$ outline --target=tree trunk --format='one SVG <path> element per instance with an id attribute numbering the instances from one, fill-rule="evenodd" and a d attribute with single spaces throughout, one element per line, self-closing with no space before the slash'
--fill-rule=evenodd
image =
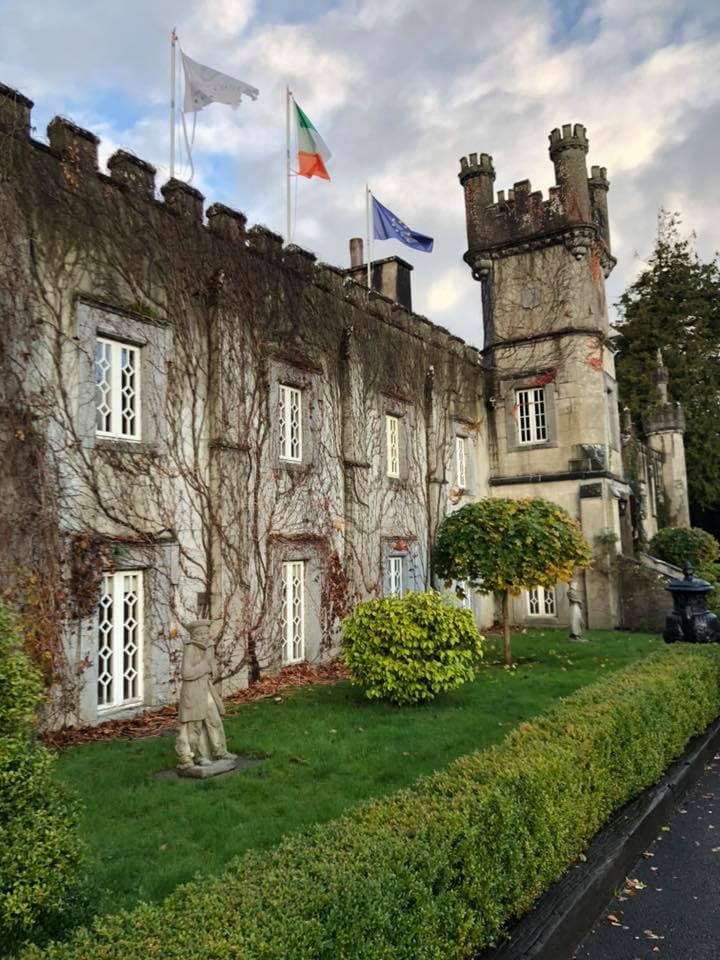
<path id="1" fill-rule="evenodd" d="M 506 666 L 512 666 L 512 661 L 510 631 L 509 598 L 508 590 L 502 591 L 502 611 L 501 615 L 503 636 L 503 644 L 504 662 Z"/>

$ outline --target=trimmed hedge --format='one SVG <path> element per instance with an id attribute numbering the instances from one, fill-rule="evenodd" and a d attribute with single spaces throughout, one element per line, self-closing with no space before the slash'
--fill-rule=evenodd
<path id="1" fill-rule="evenodd" d="M 77 908 L 80 879 L 81 845 L 77 830 L 78 810 L 76 803 L 50 773 L 55 757 L 35 739 L 36 710 L 42 698 L 42 679 L 23 651 L 17 623 L 0 602 L 0 957 L 28 938 L 43 939 L 71 925 Z"/>
<path id="2" fill-rule="evenodd" d="M 282 960 L 356 958 L 360 960 L 441 960 L 471 957 L 475 949 L 492 943 L 508 921 L 524 912 L 569 866 L 615 810 L 657 779 L 695 734 L 701 733 L 720 712 L 720 646 L 703 648 L 678 645 L 584 688 L 535 721 L 522 724 L 501 746 L 455 760 L 445 771 L 419 780 L 413 788 L 361 806 L 331 823 L 286 839 L 274 851 L 245 854 L 218 879 L 198 879 L 177 889 L 162 905 L 144 905 L 125 913 L 98 919 L 92 931 L 80 931 L 69 944 L 27 951 L 23 957 L 51 960 L 208 960 L 251 958 Z"/>

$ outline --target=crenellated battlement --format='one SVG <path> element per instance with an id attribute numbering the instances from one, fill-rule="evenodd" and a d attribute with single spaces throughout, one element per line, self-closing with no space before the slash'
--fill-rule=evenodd
<path id="1" fill-rule="evenodd" d="M 568 149 L 579 150 L 586 154 L 589 148 L 589 143 L 586 132 L 585 126 L 581 124 L 565 124 L 561 128 L 556 128 L 552 130 L 549 136 L 550 146 L 549 150 L 551 159 L 554 161 L 556 156 L 563 151 Z"/>
<path id="2" fill-rule="evenodd" d="M 348 279 L 343 270 L 318 262 L 315 254 L 293 243 L 285 244 L 283 237 L 262 225 L 247 226 L 247 218 L 243 213 L 220 203 L 211 204 L 205 210 L 205 198 L 200 191 L 181 180 L 170 179 L 157 189 L 156 167 L 125 149 L 116 150 L 107 161 L 108 175 L 100 171 L 98 157 L 99 137 L 64 117 L 54 117 L 47 126 L 48 145 L 32 138 L 31 115 L 33 101 L 10 87 L 0 84 L 0 139 L 5 138 L 22 149 L 18 152 L 0 150 L 0 165 L 14 164 L 18 176 L 46 180 L 50 169 L 41 165 L 55 162 L 58 189 L 70 191 L 79 204 L 86 197 L 113 217 L 117 215 L 119 203 L 132 224 L 134 217 L 141 231 L 150 215 L 170 214 L 181 233 L 187 232 L 188 243 L 197 245 L 198 263 L 207 252 L 203 239 L 230 249 L 236 263 L 243 256 L 260 257 L 282 270 L 291 272 L 345 303 L 350 302 L 385 323 L 434 346 L 440 346 L 474 365 L 478 363 L 479 351 L 442 328 L 374 292 L 370 295 L 365 285 Z M 477 166 L 486 169 L 489 158 L 482 154 Z"/>
<path id="3" fill-rule="evenodd" d="M 461 157 L 459 179 L 465 195 L 468 241 L 468 250 L 465 257 L 478 279 L 485 274 L 487 261 L 517 252 L 517 246 L 528 249 L 563 242 L 578 260 L 584 257 L 593 243 L 599 241 L 606 274 L 612 267 L 607 209 L 607 193 L 609 186 L 605 167 L 593 166 L 588 178 L 586 164 L 589 142 L 584 124 L 576 123 L 556 128 L 549 134 L 549 153 L 555 168 L 555 185 L 551 186 L 545 200 L 541 191 L 533 191 L 528 179 L 515 183 L 512 189 L 494 192 L 495 170 L 492 157 L 485 153 Z"/>

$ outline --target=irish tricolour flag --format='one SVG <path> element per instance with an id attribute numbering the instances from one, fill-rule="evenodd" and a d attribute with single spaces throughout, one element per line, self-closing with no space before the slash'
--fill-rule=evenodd
<path id="1" fill-rule="evenodd" d="M 307 116 L 295 101 L 295 110 L 297 126 L 298 174 L 308 178 L 315 176 L 330 180 L 325 164 L 331 155 L 324 141 Z"/>

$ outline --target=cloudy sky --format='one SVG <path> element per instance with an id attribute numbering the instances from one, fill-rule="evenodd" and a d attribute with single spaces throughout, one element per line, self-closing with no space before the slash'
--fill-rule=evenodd
<path id="1" fill-rule="evenodd" d="M 588 162 L 608 166 L 613 250 L 620 261 L 608 285 L 612 301 L 634 277 L 652 248 L 658 207 L 681 211 L 685 228 L 696 230 L 700 252 L 709 257 L 720 245 L 720 7 L 716 0 L 293 0 L 8 0 L 0 0 L 0 80 L 35 100 L 33 121 L 40 139 L 51 116 L 63 114 L 102 137 L 101 160 L 121 146 L 158 166 L 160 182 L 168 176 L 169 33 L 175 25 L 187 55 L 259 87 L 261 97 L 234 110 L 215 104 L 198 114 L 193 183 L 208 197 L 244 211 L 250 220 L 285 234 L 284 109 L 286 83 L 330 147 L 332 182 L 298 180 L 293 240 L 329 262 L 348 265 L 347 238 L 364 233 L 364 184 L 412 228 L 436 238 L 433 254 L 417 253 L 392 240 L 375 243 L 375 256 L 400 255 L 413 263 L 414 308 L 474 343 L 480 343 L 480 294 L 461 258 L 465 248 L 464 208 L 457 178 L 460 156 L 476 150 L 493 154 L 499 190 L 527 177 L 544 192 L 554 179 L 546 141 L 552 127 L 577 120 L 586 125 L 591 143 Z"/>

